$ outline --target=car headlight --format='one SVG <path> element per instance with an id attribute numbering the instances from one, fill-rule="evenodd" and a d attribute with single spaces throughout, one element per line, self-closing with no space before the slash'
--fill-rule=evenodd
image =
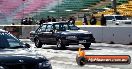
<path id="1" fill-rule="evenodd" d="M 39 63 L 39 68 L 42 68 L 51 66 L 51 65 L 50 61 L 45 61 L 41 63 Z"/>

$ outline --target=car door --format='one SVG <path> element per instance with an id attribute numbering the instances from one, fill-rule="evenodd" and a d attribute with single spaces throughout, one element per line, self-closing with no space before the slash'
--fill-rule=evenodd
<path id="1" fill-rule="evenodd" d="M 54 44 L 55 42 L 55 38 L 53 30 L 53 28 L 52 24 L 48 24 L 46 27 L 46 31 L 45 34 L 46 40 L 48 44 Z"/>
<path id="2" fill-rule="evenodd" d="M 46 31 L 46 26 L 48 25 L 44 24 L 36 30 L 37 38 L 43 43 L 44 43 L 46 42 L 45 31 L 46 33 L 45 29 Z"/>

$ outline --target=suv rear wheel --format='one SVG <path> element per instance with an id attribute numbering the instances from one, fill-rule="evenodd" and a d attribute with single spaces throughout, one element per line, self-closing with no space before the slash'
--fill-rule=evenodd
<path id="1" fill-rule="evenodd" d="M 91 44 L 92 43 L 85 43 L 87 44 L 83 44 L 85 48 L 85 49 L 89 49 L 89 48 Z"/>
<path id="2" fill-rule="evenodd" d="M 57 48 L 60 49 L 65 49 L 66 48 L 64 44 L 63 44 L 61 39 L 58 39 L 57 42 Z"/>
<path id="3" fill-rule="evenodd" d="M 42 44 L 39 39 L 36 39 L 35 41 L 35 45 L 37 48 L 41 48 L 42 46 Z"/>

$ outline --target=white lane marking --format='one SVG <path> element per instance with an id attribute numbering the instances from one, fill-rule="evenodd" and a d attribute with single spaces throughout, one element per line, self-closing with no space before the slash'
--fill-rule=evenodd
<path id="1" fill-rule="evenodd" d="M 93 65 L 84 65 L 87 67 L 100 69 L 119 69 L 121 68 L 117 68 L 107 67 L 101 66 Z M 61 64 L 65 64 L 70 65 L 77 66 L 77 64 L 72 62 L 66 62 L 62 61 L 50 60 L 50 62 L 58 63 Z"/>

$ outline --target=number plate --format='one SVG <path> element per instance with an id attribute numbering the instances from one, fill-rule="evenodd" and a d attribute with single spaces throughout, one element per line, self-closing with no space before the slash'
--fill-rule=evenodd
<path id="1" fill-rule="evenodd" d="M 79 43 L 86 43 L 86 40 L 79 40 Z"/>

